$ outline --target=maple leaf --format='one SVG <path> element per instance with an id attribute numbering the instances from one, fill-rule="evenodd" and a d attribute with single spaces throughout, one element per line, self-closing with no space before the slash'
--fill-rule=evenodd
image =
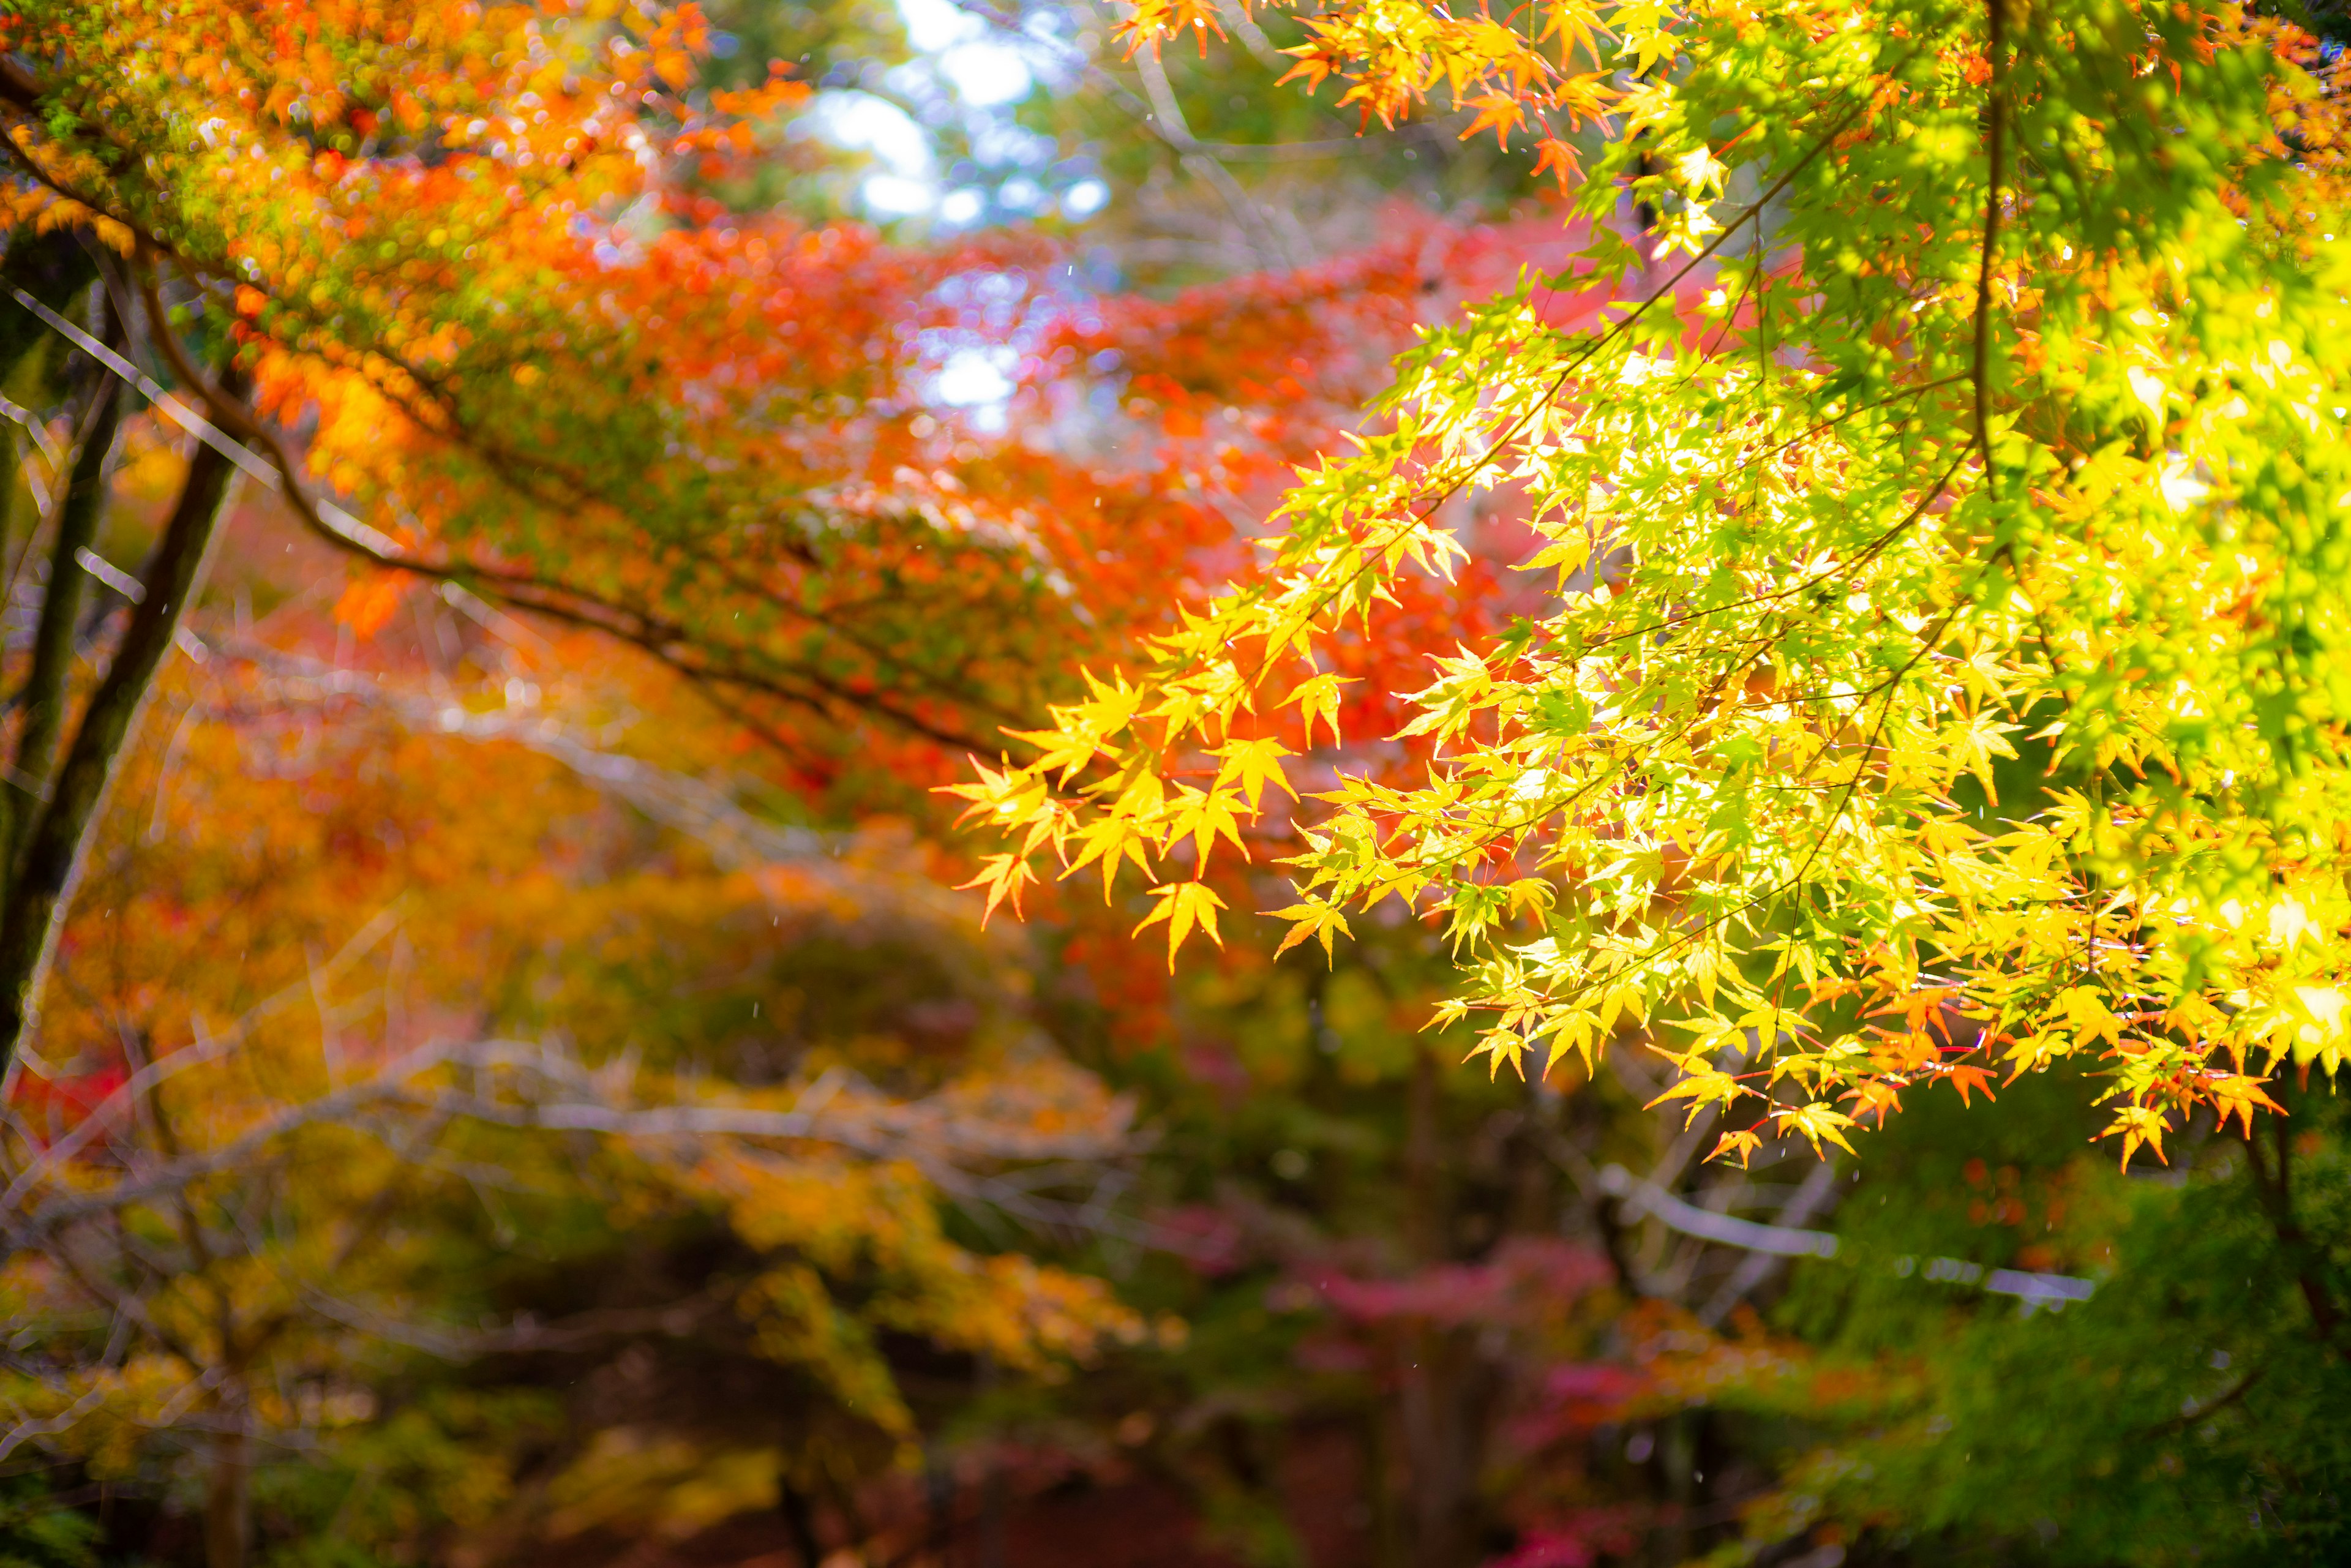
<path id="1" fill-rule="evenodd" d="M 1887 1080 L 1871 1079 L 1856 1083 L 1840 1098 L 1855 1103 L 1851 1113 L 1856 1123 L 1873 1114 L 1877 1118 L 1877 1125 L 1882 1131 L 1886 1114 L 1902 1109 L 1896 1084 Z"/>
<path id="2" fill-rule="evenodd" d="M 1499 1067 L 1507 1062 L 1523 1082 L 1525 1075 L 1523 1060 L 1530 1042 L 1516 1028 L 1498 1027 L 1483 1031 L 1465 1060 L 1485 1055 L 1489 1062 L 1489 1081 L 1498 1078 Z"/>
<path id="3" fill-rule="evenodd" d="M 2100 1136 L 2106 1137 L 2120 1135 L 2124 1141 L 2120 1163 L 2126 1170 L 2133 1155 L 2141 1145 L 2150 1148 L 2160 1161 L 2168 1165 L 2168 1157 L 2163 1147 L 2163 1138 L 2168 1129 L 2166 1113 L 2161 1108 L 2128 1103 L 2117 1109 L 2115 1121 Z"/>
<path id="4" fill-rule="evenodd" d="M 1539 157 L 1531 176 L 1539 182 L 1547 171 L 1553 173 L 1562 191 L 1568 189 L 1583 176 L 1580 161 L 1571 144 L 1556 138 L 1544 138 L 1537 143 Z M 1573 568 L 1562 568 L 1562 580 Z"/>
<path id="5" fill-rule="evenodd" d="M 2223 1127 L 2232 1115 L 2240 1118 L 2245 1136 L 2252 1136 L 2252 1116 L 2256 1107 L 2283 1115 L 2284 1109 L 2265 1093 L 2265 1080 L 2242 1074 L 2215 1073 L 2206 1075 L 2198 1086 L 2216 1107 L 2218 1124 Z"/>
<path id="6" fill-rule="evenodd" d="M 1742 1170 L 1750 1168 L 1750 1162 L 1761 1145 L 1761 1135 L 1750 1129 L 1728 1132 L 1722 1134 L 1708 1157 L 1709 1161 L 1735 1154 Z"/>
<path id="7" fill-rule="evenodd" d="M 1296 904 L 1276 911 L 1268 912 L 1272 917 L 1287 919 L 1294 922 L 1275 950 L 1275 957 L 1311 937 L 1319 940 L 1325 949 L 1327 958 L 1334 958 L 1333 934 L 1353 937 L 1339 906 L 1328 903 L 1314 902 Z"/>
<path id="8" fill-rule="evenodd" d="M 1528 560 L 1516 566 L 1514 570 L 1531 571 L 1555 569 L 1561 582 L 1583 568 L 1591 554 L 1591 541 L 1580 533 L 1552 542 Z"/>
<path id="9" fill-rule="evenodd" d="M 1997 1099 L 1991 1086 L 1991 1074 L 1989 1069 L 1970 1065 L 1949 1065 L 1940 1069 L 1940 1076 L 1960 1094 L 1964 1105 L 1970 1103 L 1971 1090 L 1985 1092 L 1988 1101 Z"/>
<path id="10" fill-rule="evenodd" d="M 1122 859 L 1128 861 L 1146 875 L 1150 873 L 1145 838 L 1130 819 L 1113 814 L 1094 817 L 1072 830 L 1081 847 L 1079 854 L 1067 864 L 1062 875 L 1069 876 L 1098 860 L 1101 864 L 1104 896 L 1107 903 Z"/>
<path id="11" fill-rule="evenodd" d="M 1298 794 L 1290 784 L 1280 763 L 1280 758 L 1296 755 L 1271 737 L 1252 739 L 1230 741 L 1212 753 L 1223 760 L 1216 780 L 1217 784 L 1237 779 L 1252 811 L 1258 809 L 1263 786 L 1270 780 L 1295 800 Z"/>
<path id="12" fill-rule="evenodd" d="M 980 779 L 977 784 L 951 784 L 938 787 L 937 792 L 955 796 L 973 802 L 964 814 L 964 821 L 983 816 L 1006 828 L 1027 824 L 1048 801 L 1044 781 L 1029 772 L 1012 768 L 1008 762 L 1000 772 L 975 760 L 973 766 Z"/>
<path id="13" fill-rule="evenodd" d="M 2123 1024 L 2108 1009 L 2102 995 L 2095 988 L 2076 986 L 2066 989 L 2055 998 L 2077 1040 L 2084 1043 L 2102 1038 L 2112 1045 L 2118 1045 Z"/>
<path id="14" fill-rule="evenodd" d="M 1329 727 L 1333 745 L 1341 743 L 1338 716 L 1341 685 L 1352 683 L 1332 673 L 1322 673 L 1303 681 L 1285 698 L 1283 706 L 1299 706 L 1306 717 L 1308 737 L 1311 742 L 1313 725 L 1318 718 Z"/>
<path id="15" fill-rule="evenodd" d="M 1714 1069 L 1701 1068 L 1691 1071 L 1644 1107 L 1650 1110 L 1672 1099 L 1687 1098 L 1690 1102 L 1685 1124 L 1693 1124 L 1699 1111 L 1715 1103 L 1728 1103 L 1748 1091 L 1729 1075 Z"/>
<path id="16" fill-rule="evenodd" d="M 1027 730 L 1007 729 L 1005 733 L 1038 747 L 1040 754 L 1032 768 L 1043 772 L 1061 771 L 1065 783 L 1096 756 L 1101 747 L 1095 736 L 1086 729 L 1066 727 L 1053 730 Z"/>
<path id="17" fill-rule="evenodd" d="M 1460 140 L 1470 140 L 1480 131 L 1491 127 L 1497 131 L 1498 148 L 1507 150 L 1509 133 L 1525 124 L 1525 110 L 1520 100 L 1512 95 L 1498 91 L 1479 95 L 1468 100 L 1468 107 L 1478 110 L 1473 120 L 1460 133 Z"/>
<path id="18" fill-rule="evenodd" d="M 1855 1152 L 1840 1130 L 1854 1124 L 1851 1118 L 1824 1104 L 1810 1103 L 1804 1105 L 1775 1109 L 1771 1113 L 1783 1132 L 1792 1129 L 1804 1136 L 1818 1154 L 1823 1138 L 1850 1153 Z"/>
<path id="19" fill-rule="evenodd" d="M 1673 36 L 1665 30 L 1665 24 L 1673 17 L 1670 9 L 1657 0 L 1635 0 L 1617 8 L 1612 20 L 1635 57 L 1635 75 L 1646 77 L 1658 60 L 1674 52 L 1676 45 Z"/>
<path id="20" fill-rule="evenodd" d="M 1237 796 L 1218 787 L 1202 791 L 1185 786 L 1172 811 L 1172 822 L 1165 833 L 1169 842 L 1189 836 L 1194 840 L 1198 866 L 1205 870 L 1217 837 L 1223 836 L 1246 856 L 1247 849 L 1238 832 L 1238 819 L 1233 808 Z"/>
<path id="21" fill-rule="evenodd" d="M 1226 907 L 1222 900 L 1203 883 L 1169 883 L 1152 889 L 1150 894 L 1160 902 L 1134 930 L 1136 935 L 1152 925 L 1165 922 L 1168 927 L 1168 968 L 1173 973 L 1176 954 L 1196 925 L 1220 946 L 1221 939 L 1217 922 L 1217 912 Z"/>
<path id="22" fill-rule="evenodd" d="M 983 913 L 983 925 L 1000 903 L 1009 897 L 1016 915 L 1019 913 L 1021 890 L 1036 878 L 1034 872 L 1024 856 L 1008 852 L 984 857 L 980 872 L 967 882 L 956 885 L 959 891 L 985 885 L 988 893 Z"/>

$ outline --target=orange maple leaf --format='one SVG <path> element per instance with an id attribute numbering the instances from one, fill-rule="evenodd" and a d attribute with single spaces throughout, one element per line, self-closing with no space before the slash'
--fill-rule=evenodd
<path id="1" fill-rule="evenodd" d="M 1988 1101 L 1995 1100 L 1996 1096 L 1991 1085 L 1991 1071 L 1979 1066 L 1954 1065 L 1943 1069 L 1942 1076 L 1961 1094 L 1963 1105 L 1971 1105 L 1970 1091 L 1980 1091 L 1985 1093 Z"/>

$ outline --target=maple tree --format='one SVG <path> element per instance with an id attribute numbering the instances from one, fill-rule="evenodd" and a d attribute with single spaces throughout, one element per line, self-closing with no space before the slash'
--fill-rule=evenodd
<path id="1" fill-rule="evenodd" d="M 169 423 L 196 437 L 182 523 L 156 561 L 194 570 L 233 470 L 282 493 L 316 535 L 385 574 L 354 588 L 344 612 L 361 630 L 381 622 L 417 583 L 438 583 L 465 604 L 601 632 L 680 672 L 810 791 L 935 778 L 956 747 L 1034 706 L 1061 647 L 1156 610 L 1129 585 L 1158 578 L 1230 528 L 1163 470 L 1118 485 L 1026 444 L 987 443 L 927 412 L 928 342 L 963 319 L 949 285 L 978 276 L 1029 288 L 1017 246 L 893 250 L 869 231 L 730 208 L 704 189 L 753 162 L 804 88 L 778 72 L 749 89 L 695 84 L 710 30 L 694 7 L 283 9 L 227 4 L 156 12 L 65 5 L 15 13 L 8 37 L 26 42 L 5 86 L 21 180 L 11 197 L 22 225 L 85 237 L 113 326 L 46 306 L 48 326 L 149 394 Z M 105 650 L 106 699 L 86 705 L 12 891 L 1 982 L 20 1039 L 39 997 L 41 965 L 116 755 L 186 595 L 156 589 Z M 55 576 L 61 624 L 78 577 Z"/>
<path id="2" fill-rule="evenodd" d="M 1036 752 L 960 788 L 976 817 L 1018 836 L 989 878 L 1009 894 L 1052 855 L 1070 872 L 1141 867 L 1173 948 L 1224 909 L 1208 862 L 1289 786 L 1281 764 L 1321 732 L 1335 743 L 1344 675 L 1320 657 L 1407 583 L 1464 559 L 1444 507 L 1461 494 L 1513 486 L 1545 543 L 1523 565 L 1557 575 L 1557 602 L 1440 660 L 1399 733 L 1430 747 L 1424 777 L 1348 773 L 1304 823 L 1291 941 L 1348 932 L 1346 911 L 1393 897 L 1443 925 L 1467 967 L 1441 1017 L 1484 1016 L 1479 1048 L 1498 1064 L 1598 1051 L 1623 1023 L 1669 1025 L 1677 1102 L 1762 1104 L 1717 1148 L 1745 1159 L 1772 1133 L 1840 1144 L 1917 1083 L 1975 1087 L 2086 1051 L 2106 1060 L 2124 1158 L 2201 1105 L 2246 1121 L 2270 1108 L 2266 1065 L 2341 1060 L 2340 690 L 2332 568 L 2343 484 L 2338 68 L 2306 34 L 2232 7 L 1991 6 L 1552 7 L 1527 34 L 1416 5 L 1323 11 L 1301 69 L 1388 119 L 1440 88 L 1503 134 L 1533 134 L 1589 225 L 1579 262 L 1423 334 L 1356 455 L 1302 473 L 1265 563 L 1157 641 L 1139 672 L 1104 674 L 1025 740 Z M 1593 290 L 1605 306 L 1583 330 L 1549 325 L 1545 292 Z M 1202 7 L 1142 7 L 1137 45 L 1214 22 Z M 1652 220 L 1635 234 L 1611 221 L 1629 200 Z"/>

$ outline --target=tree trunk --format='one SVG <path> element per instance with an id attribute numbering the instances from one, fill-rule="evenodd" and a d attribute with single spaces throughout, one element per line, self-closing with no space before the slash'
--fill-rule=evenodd
<path id="1" fill-rule="evenodd" d="M 23 359 L 43 350 L 51 339 L 50 329 L 38 318 L 7 295 L 10 288 L 21 288 L 52 309 L 63 313 L 72 310 L 74 300 L 99 280 L 96 265 L 72 229 L 60 227 L 36 235 L 27 225 L 8 235 L 5 266 L 0 266 L 0 377 L 12 376 Z"/>
<path id="2" fill-rule="evenodd" d="M 22 857 L 0 911 L 0 1067 L 5 1067 L 37 1026 L 41 991 L 92 834 L 100 819 L 122 755 L 198 588 L 235 470 L 211 447 L 199 444 L 120 646 L 89 704 L 52 787 L 25 831 Z M 233 373 L 223 380 L 233 396 L 242 392 Z"/>
<path id="3" fill-rule="evenodd" d="M 70 230 L 54 229 L 41 235 L 21 228 L 9 235 L 5 262 L 0 262 L 0 380 L 26 397 L 37 412 L 62 380 L 48 356 L 54 335 L 44 321 L 13 296 L 18 288 L 55 312 L 72 312 L 77 298 L 91 297 L 98 274 L 89 255 Z M 0 541 L 9 580 L 16 580 L 25 555 L 37 547 L 44 517 L 38 506 L 17 506 L 17 492 L 23 487 L 18 429 L 10 420 L 0 446 Z M 0 768 L 0 899 L 21 831 L 37 812 L 38 781 L 9 777 Z M 77 436 L 89 437 L 91 417 L 106 417 L 105 443 L 110 446 L 119 402 L 113 376 L 92 364 L 94 402 L 85 403 Z M 37 645 L 48 640 L 37 637 L 36 669 L 16 700 L 28 706 L 27 737 L 37 727 L 31 710 L 57 658 L 43 661 Z M 85 472 L 78 455 L 68 485 L 68 503 Z M 60 584 L 53 567 L 47 590 L 53 594 Z M 48 630 L 47 599 L 45 594 L 42 628 Z M 76 453 L 85 452 L 90 442 L 80 439 Z M 54 737 L 44 747 L 53 756 Z"/>
<path id="4" fill-rule="evenodd" d="M 789 1479 L 779 1479 L 778 1504 L 795 1555 L 803 1568 L 818 1568 L 825 1555 L 816 1526 L 813 1502 L 808 1494 L 793 1485 Z"/>
<path id="5" fill-rule="evenodd" d="M 1398 1424 L 1409 1493 L 1405 1505 L 1414 1568 L 1469 1568 L 1481 1559 L 1483 1513 L 1479 1489 L 1495 1376 L 1475 1330 L 1422 1322 L 1406 1328 L 1400 1345 L 1405 1364 L 1399 1370 Z M 1450 1262 L 1456 1254 L 1455 1186 L 1445 1158 L 1442 1069 L 1433 1051 L 1416 1051 L 1408 1093 L 1404 1168 L 1406 1200 L 1404 1234 L 1416 1268 L 1428 1270 Z"/>
<path id="6" fill-rule="evenodd" d="M 250 1438 L 245 1427 L 243 1407 L 223 1412 L 231 1425 L 214 1437 L 207 1477 L 204 1527 L 206 1568 L 245 1568 L 250 1551 L 251 1521 L 250 1500 L 251 1454 Z"/>
<path id="7" fill-rule="evenodd" d="M 13 818 L 5 847 L 11 864 L 35 821 L 63 739 L 86 576 L 78 557 L 94 543 L 107 493 L 106 464 L 118 433 L 122 402 L 115 377 L 101 367 L 91 366 L 96 380 L 80 425 L 79 443 L 61 503 L 23 698 L 24 721 L 10 783 L 15 792 Z M 120 331 L 110 334 L 120 348 Z"/>

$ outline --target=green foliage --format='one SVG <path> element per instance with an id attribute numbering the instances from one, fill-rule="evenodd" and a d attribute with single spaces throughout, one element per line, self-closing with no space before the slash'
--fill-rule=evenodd
<path id="1" fill-rule="evenodd" d="M 1792 1449 L 1777 1511 L 1761 1511 L 1775 1528 L 1836 1520 L 1874 1552 L 1948 1563 L 2318 1563 L 2341 1561 L 2351 1520 L 2351 1448 L 2338 1416 L 2351 1394 L 2344 1310 L 2351 1291 L 2351 1108 L 2331 1093 L 2295 1093 L 2253 1143 L 2204 1132 L 2187 1140 L 2169 1173 L 2119 1174 L 2085 1151 L 2097 1123 L 2089 1084 L 2058 1074 L 2014 1090 L 1989 1114 L 1943 1104 L 1912 1113 L 1874 1145 L 1863 1181 L 1839 1213 L 1840 1259 L 1805 1266 L 1776 1316 L 1818 1349 L 1784 1384 L 1757 1386 L 1758 1402 L 1826 1440 Z M 1991 1268 L 2053 1268 L 2095 1279 L 2090 1301 L 2033 1312 L 1930 1270 L 1937 1258 Z"/>
<path id="2" fill-rule="evenodd" d="M 383 1381 L 381 1397 L 391 1406 L 356 1423 L 319 1450 L 261 1470 L 254 1488 L 254 1504 L 271 1548 L 264 1560 L 275 1568 L 368 1568 L 418 1560 L 437 1542 L 486 1530 L 515 1500 L 517 1460 L 553 1447 L 563 1436 L 561 1399 L 555 1390 L 450 1387 L 442 1368 L 419 1361 Z"/>
<path id="3" fill-rule="evenodd" d="M 37 1472 L 0 1478 L 0 1568 L 95 1568 L 99 1532 L 96 1520 L 58 1503 L 44 1476 Z"/>

